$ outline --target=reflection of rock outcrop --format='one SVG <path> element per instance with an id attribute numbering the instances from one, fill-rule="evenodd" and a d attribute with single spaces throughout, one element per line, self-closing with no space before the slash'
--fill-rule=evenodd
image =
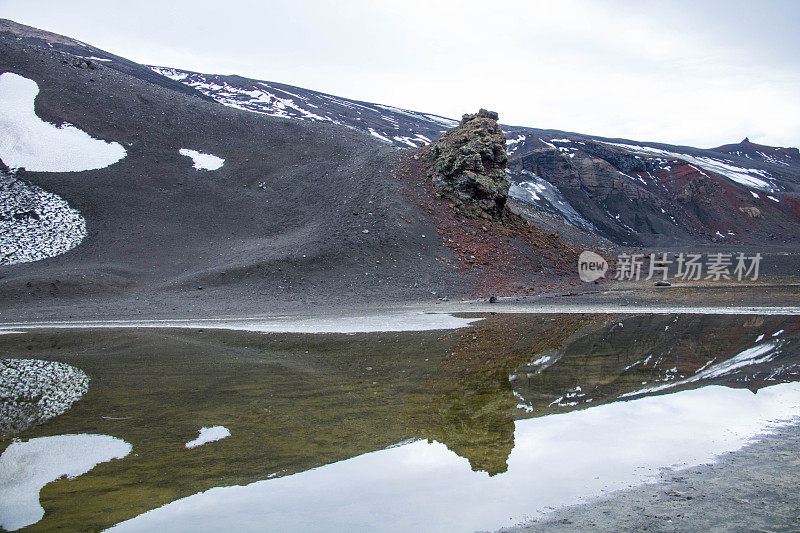
<path id="1" fill-rule="evenodd" d="M 468 459 L 473 471 L 484 471 L 491 475 L 505 472 L 508 467 L 506 461 L 514 446 L 514 401 L 513 392 L 507 379 L 493 379 L 487 382 L 472 384 L 463 382 L 464 387 L 448 391 L 434 398 L 427 422 L 431 424 L 425 428 L 425 435 L 429 440 L 443 443 L 453 452 Z"/>
<path id="2" fill-rule="evenodd" d="M 698 371 L 720 367 L 741 352 L 772 339 L 772 334 L 783 330 L 782 337 L 800 331 L 800 323 L 796 317 L 741 317 L 698 315 L 641 315 L 622 317 L 615 315 L 498 315 L 476 324 L 464 332 L 439 366 L 437 374 L 424 384 L 421 399 L 405 412 L 410 428 L 421 437 L 443 443 L 453 452 L 468 459 L 473 470 L 482 470 L 492 475 L 506 471 L 506 461 L 514 446 L 514 419 L 520 417 L 542 416 L 617 401 L 630 395 L 660 393 L 656 388 L 698 375 Z M 799 341 L 789 338 L 780 341 L 780 350 L 771 351 L 762 364 L 730 365 L 735 371 L 715 378 L 715 383 L 756 389 L 767 384 L 800 379 Z M 700 379 L 680 385 L 684 388 L 702 386 L 710 381 Z"/>
<path id="3" fill-rule="evenodd" d="M 423 385 L 423 400 L 406 411 L 412 427 L 422 437 L 443 443 L 453 452 L 468 459 L 473 470 L 487 472 L 490 476 L 507 471 L 507 459 L 514 447 L 514 422 L 517 402 L 508 375 L 519 365 L 537 352 L 560 347 L 566 339 L 597 318 L 587 315 L 567 315 L 554 322 L 550 317 L 527 315 L 499 315 L 478 323 L 467 329 L 448 353 L 435 377 Z"/>
<path id="4" fill-rule="evenodd" d="M 763 384 L 798 378 L 800 327 L 797 317 L 742 317 L 728 316 L 510 315 L 500 314 L 458 331 L 353 335 L 267 335 L 246 332 L 148 329 L 40 331 L 0 336 L 3 353 L 36 353 L 38 358 L 66 360 L 92 376 L 92 391 L 65 413 L 24 433 L 23 438 L 83 432 L 115 434 L 137 450 L 118 466 L 111 463 L 70 481 L 56 481 L 43 489 L 40 499 L 47 512 L 39 527 L 43 530 L 101 529 L 183 497 L 217 486 L 239 485 L 300 472 L 378 450 L 412 439 L 434 439 L 468 460 L 473 469 L 495 474 L 506 471 L 508 455 L 515 446 L 514 420 L 594 406 L 647 386 L 675 367 L 677 375 L 695 372 L 712 357 L 726 358 L 754 344 L 781 343 L 782 353 L 752 373 L 743 367 L 742 383 Z M 234 437 L 187 451 L 183 444 L 196 436 L 199 425 L 227 426 Z"/>

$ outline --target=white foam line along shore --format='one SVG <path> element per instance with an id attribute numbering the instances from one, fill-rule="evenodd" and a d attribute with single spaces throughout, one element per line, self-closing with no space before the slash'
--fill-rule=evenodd
<path id="1" fill-rule="evenodd" d="M 452 315 L 464 313 L 565 314 L 699 314 L 722 315 L 800 315 L 800 307 L 673 307 L 659 306 L 632 307 L 616 306 L 536 306 L 488 304 L 484 305 L 457 305 L 440 310 L 432 311 L 411 310 L 406 313 L 382 314 L 351 316 L 294 316 L 137 320 L 71 321 L 37 321 L 0 323 L 0 334 L 12 331 L 18 333 L 35 329 L 122 328 L 198 328 L 273 333 L 363 333 L 442 330 L 467 327 L 485 317 L 462 318 Z"/>
<path id="2" fill-rule="evenodd" d="M 12 329 L 16 331 L 43 328 L 65 329 L 84 328 L 164 328 L 215 329 L 269 333 L 363 333 L 442 330 L 464 328 L 483 318 L 463 318 L 441 313 L 410 312 L 406 313 L 378 314 L 359 316 L 323 316 L 313 317 L 303 316 L 259 317 L 224 319 L 195 319 L 179 320 L 175 319 L 153 320 L 83 321 L 55 322 L 40 322 L 18 323 L 12 328 L 10 324 L 0 324 L 0 332 Z"/>

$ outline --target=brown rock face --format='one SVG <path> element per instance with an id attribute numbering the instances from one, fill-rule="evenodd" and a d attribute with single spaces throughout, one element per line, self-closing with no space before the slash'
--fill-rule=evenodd
<path id="1" fill-rule="evenodd" d="M 506 148 L 506 138 L 497 122 L 498 117 L 497 113 L 482 109 L 476 114 L 465 114 L 459 125 L 445 133 L 431 148 L 427 154 L 430 164 L 429 176 L 441 195 L 453 200 L 456 205 L 463 211 L 478 217 L 501 219 L 508 196 L 510 180 L 505 170 L 508 159 Z"/>

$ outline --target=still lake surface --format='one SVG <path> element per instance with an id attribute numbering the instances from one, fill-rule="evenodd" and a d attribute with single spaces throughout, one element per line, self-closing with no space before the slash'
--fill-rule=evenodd
<path id="1" fill-rule="evenodd" d="M 800 416 L 800 316 L 665 314 L 499 314 L 461 316 L 478 320 L 458 329 L 413 332 L 297 334 L 176 328 L 38 329 L 0 336 L 0 358 L 56 361 L 80 369 L 90 378 L 87 392 L 64 413 L 0 441 L 0 523 L 5 529 L 94 531 L 114 527 L 122 531 L 314 530 L 459 531 L 493 530 L 534 518 L 550 510 L 658 479 L 664 468 L 681 468 L 711 461 Z"/>

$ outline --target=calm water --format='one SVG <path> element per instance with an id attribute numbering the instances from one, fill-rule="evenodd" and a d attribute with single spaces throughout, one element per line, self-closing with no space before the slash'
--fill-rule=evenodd
<path id="1" fill-rule="evenodd" d="M 34 473 L 61 452 L 62 463 L 80 459 L 81 446 L 38 438 L 68 435 L 103 435 L 131 446 L 121 459 L 104 460 L 83 474 L 45 484 L 38 496 L 45 515 L 28 530 L 101 530 L 119 523 L 122 530 L 391 530 L 468 531 L 508 526 L 552 508 L 658 478 L 659 469 L 697 464 L 746 444 L 753 436 L 800 414 L 800 316 L 651 315 L 570 315 L 493 315 L 462 329 L 413 333 L 287 334 L 177 329 L 40 330 L 0 336 L 0 357 L 60 361 L 83 370 L 90 378 L 89 391 L 65 413 L 17 436 L 24 443 L 36 438 L 42 450 L 25 456 L 25 467 Z M 20 483 L 0 478 L 0 499 L 18 495 Z M 0 504 L 0 524 L 20 513 L 21 504 L 7 509 Z M 202 444 L 203 437 L 224 438 Z M 0 440 L 0 452 L 12 442 Z M 215 428 L 199 436 L 200 428 Z"/>

